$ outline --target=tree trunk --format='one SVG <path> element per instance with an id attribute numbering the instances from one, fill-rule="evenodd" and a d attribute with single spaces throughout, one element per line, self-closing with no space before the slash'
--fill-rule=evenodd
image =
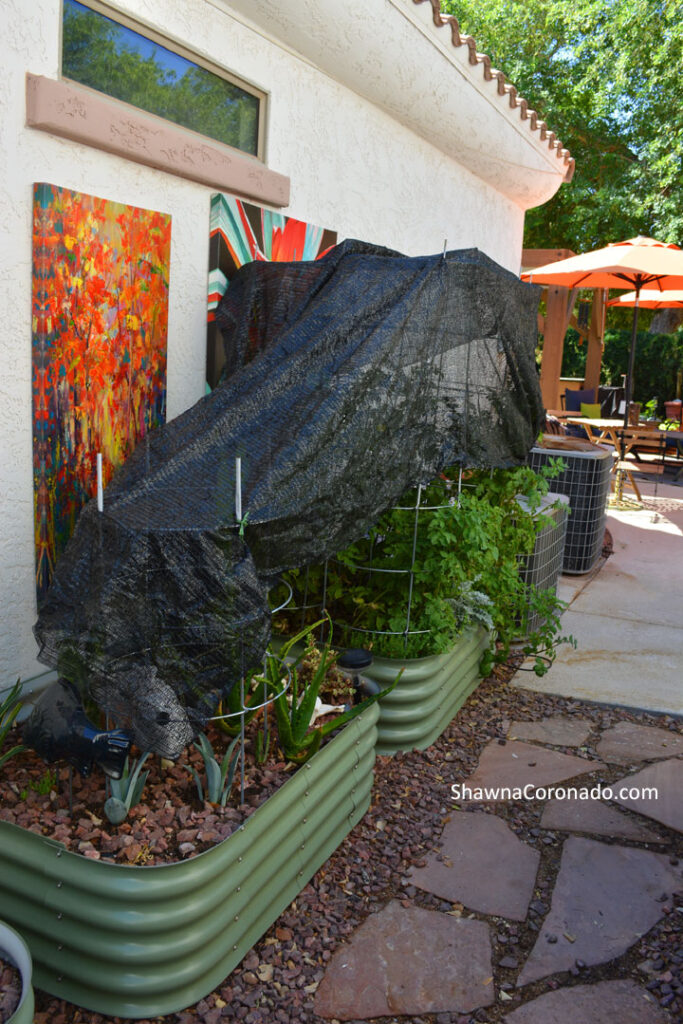
<path id="1" fill-rule="evenodd" d="M 654 334 L 659 333 L 673 333 L 683 322 L 683 308 L 665 308 L 656 311 L 652 319 L 649 332 Z"/>

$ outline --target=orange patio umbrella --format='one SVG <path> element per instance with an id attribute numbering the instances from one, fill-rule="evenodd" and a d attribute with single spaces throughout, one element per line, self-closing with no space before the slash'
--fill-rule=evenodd
<path id="1" fill-rule="evenodd" d="M 609 301 L 607 305 L 615 307 L 635 307 L 637 302 L 639 308 L 659 309 L 664 308 L 683 307 L 683 290 L 671 290 L 659 291 L 652 289 L 642 290 L 639 295 L 634 291 L 625 293 Z"/>
<path id="2" fill-rule="evenodd" d="M 621 242 L 612 243 L 603 248 L 549 264 L 521 274 L 522 280 L 544 285 L 554 285 L 570 288 L 635 289 L 633 325 L 626 388 L 624 427 L 628 427 L 628 410 L 631 399 L 636 344 L 638 309 L 643 288 L 660 292 L 672 289 L 683 289 L 683 251 L 676 245 L 641 236 Z"/>

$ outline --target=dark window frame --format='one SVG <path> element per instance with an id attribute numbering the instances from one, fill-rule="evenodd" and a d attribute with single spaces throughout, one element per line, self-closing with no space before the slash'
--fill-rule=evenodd
<path id="1" fill-rule="evenodd" d="M 206 134 L 199 129 L 185 126 L 154 112 L 120 99 L 110 93 L 95 88 L 70 77 L 63 72 L 65 2 L 61 4 L 59 44 L 59 77 L 63 80 L 106 97 L 111 101 L 160 120 L 181 130 L 190 132 L 199 138 L 235 151 L 246 157 L 265 162 L 266 132 L 268 94 L 257 86 L 192 50 L 171 36 L 165 34 L 152 25 L 112 6 L 104 0 L 78 0 L 79 4 L 166 49 L 237 87 L 258 101 L 257 149 L 255 153 L 237 147 Z"/>

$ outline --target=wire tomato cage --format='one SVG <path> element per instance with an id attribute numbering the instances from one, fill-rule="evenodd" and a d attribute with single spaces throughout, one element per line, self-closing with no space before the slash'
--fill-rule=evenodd
<path id="1" fill-rule="evenodd" d="M 417 486 L 414 504 L 392 506 L 393 511 L 414 512 L 412 544 L 410 564 L 404 568 L 386 568 L 372 564 L 354 564 L 347 561 L 343 563 L 334 558 L 327 559 L 323 564 L 322 596 L 320 601 L 309 601 L 310 569 L 306 568 L 303 597 L 301 605 L 289 605 L 291 612 L 301 612 L 301 628 L 305 625 L 307 613 L 312 612 L 318 613 L 327 609 L 328 586 L 328 565 L 343 565 L 354 573 L 385 574 L 404 576 L 407 580 L 407 592 L 405 628 L 398 630 L 369 629 L 353 625 L 331 618 L 331 627 L 347 633 L 359 633 L 369 636 L 403 637 L 405 651 L 407 650 L 409 639 L 414 636 L 430 634 L 431 629 L 411 629 L 415 581 L 417 574 L 416 568 L 420 515 L 460 506 L 463 484 L 463 468 L 459 466 L 457 480 L 457 490 L 453 498 L 446 504 L 423 504 L 423 498 L 428 486 L 422 483 Z M 323 639 L 325 625 L 322 624 L 320 639 Z M 286 603 L 276 610 L 280 611 Z"/>

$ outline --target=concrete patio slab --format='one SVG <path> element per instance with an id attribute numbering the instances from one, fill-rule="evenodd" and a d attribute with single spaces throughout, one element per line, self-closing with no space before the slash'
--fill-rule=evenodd
<path id="1" fill-rule="evenodd" d="M 683 690 L 680 679 L 680 667 L 683 662 L 683 627 L 648 624 L 607 614 L 576 612 L 573 606 L 562 615 L 562 630 L 576 638 L 578 645 L 576 651 L 567 644 L 559 648 L 557 659 L 543 678 L 517 672 L 512 685 L 543 692 L 624 706 L 683 715 Z M 619 595 L 604 596 L 603 612 L 618 606 Z"/>
<path id="2" fill-rule="evenodd" d="M 646 843 L 662 843 L 666 841 L 647 828 L 641 826 L 619 811 L 596 800 L 566 799 L 568 800 L 551 800 L 545 805 L 540 824 L 542 828 L 552 830 L 588 833 L 612 838 L 625 839 Z"/>
<path id="3" fill-rule="evenodd" d="M 456 1012 L 466 1013 L 476 1008 L 491 1005 L 494 1000 L 489 929 L 485 922 L 463 919 L 416 907 L 405 908 L 395 900 L 381 911 L 369 917 L 334 954 L 316 992 L 315 1011 L 318 1016 L 340 1020 L 363 1020 L 382 1016 Z"/>
<path id="4" fill-rule="evenodd" d="M 613 1021 L 622 1024 L 667 1024 L 668 1016 L 655 1002 L 649 992 L 630 980 L 609 980 L 590 985 L 576 985 L 569 988 L 547 993 L 523 1005 L 504 1017 L 504 1024 L 606 1024 Z"/>
<path id="5" fill-rule="evenodd" d="M 483 749 L 477 768 L 462 784 L 462 797 L 457 802 L 509 800 L 511 791 L 523 790 L 527 787 L 544 787 L 604 768 L 602 762 L 578 757 L 517 741 L 509 741 L 503 744 L 493 740 Z M 468 796 L 464 787 L 476 795 Z M 496 797 L 496 790 L 503 791 Z"/>
<path id="6" fill-rule="evenodd" d="M 424 867 L 411 869 L 408 876 L 413 884 L 444 899 L 460 902 L 469 909 L 518 921 L 525 920 L 532 895 L 540 858 L 540 854 L 516 837 L 504 822 L 494 815 L 485 813 L 454 812 L 443 829 L 440 855 L 430 854 Z"/>
<path id="7" fill-rule="evenodd" d="M 559 648 L 556 662 L 542 679 L 527 673 L 518 673 L 513 684 L 527 689 L 643 709 L 683 715 L 683 688 L 680 681 L 680 666 L 683 662 L 683 623 L 678 602 L 671 597 L 679 592 L 683 571 L 683 488 L 661 484 L 656 498 L 652 481 L 645 480 L 641 489 L 647 507 L 637 511 L 608 510 L 607 525 L 613 539 L 613 555 L 601 561 L 593 572 L 580 577 L 562 577 L 557 595 L 571 604 L 562 617 L 562 631 L 575 637 L 579 646 L 574 650 L 566 644 Z"/>
<path id="8" fill-rule="evenodd" d="M 588 586 L 582 589 L 572 603 L 572 610 L 586 614 L 604 615 L 606 609 L 611 617 L 681 628 L 679 610 L 670 598 L 680 584 L 680 572 L 683 565 L 683 501 L 680 512 L 656 514 L 648 509 L 622 512 L 610 509 L 607 524 L 613 539 L 613 554 Z M 618 601 L 605 606 L 605 595 L 612 597 L 618 594 Z M 657 573 L 652 572 L 653 563 L 657 565 Z"/>
<path id="9" fill-rule="evenodd" d="M 683 755 L 683 734 L 660 728 L 644 726 L 628 722 L 621 722 L 602 733 L 596 751 L 603 760 L 609 763 L 635 762 L 640 761 L 662 759 Z"/>
<path id="10" fill-rule="evenodd" d="M 580 746 L 585 742 L 593 727 L 592 723 L 583 719 L 556 716 L 546 718 L 539 721 L 528 722 L 518 721 L 512 722 L 507 733 L 508 738 L 514 740 L 533 741 L 560 746 Z"/>
<path id="11" fill-rule="evenodd" d="M 615 798 L 620 804 L 678 831 L 683 833 L 683 760 L 675 758 L 651 765 L 634 775 L 630 775 L 614 784 Z M 627 787 L 634 792 L 634 796 L 617 796 L 620 787 Z M 636 790 L 647 790 L 648 788 L 657 792 L 636 794 Z"/>
<path id="12" fill-rule="evenodd" d="M 570 836 L 565 843 L 551 906 L 536 943 L 517 981 L 519 987 L 549 975 L 571 969 L 578 957 L 589 965 L 604 963 L 624 953 L 664 915 L 662 893 L 670 894 L 681 886 L 683 867 L 670 865 L 668 857 L 654 852 L 605 844 L 591 839 Z"/>

